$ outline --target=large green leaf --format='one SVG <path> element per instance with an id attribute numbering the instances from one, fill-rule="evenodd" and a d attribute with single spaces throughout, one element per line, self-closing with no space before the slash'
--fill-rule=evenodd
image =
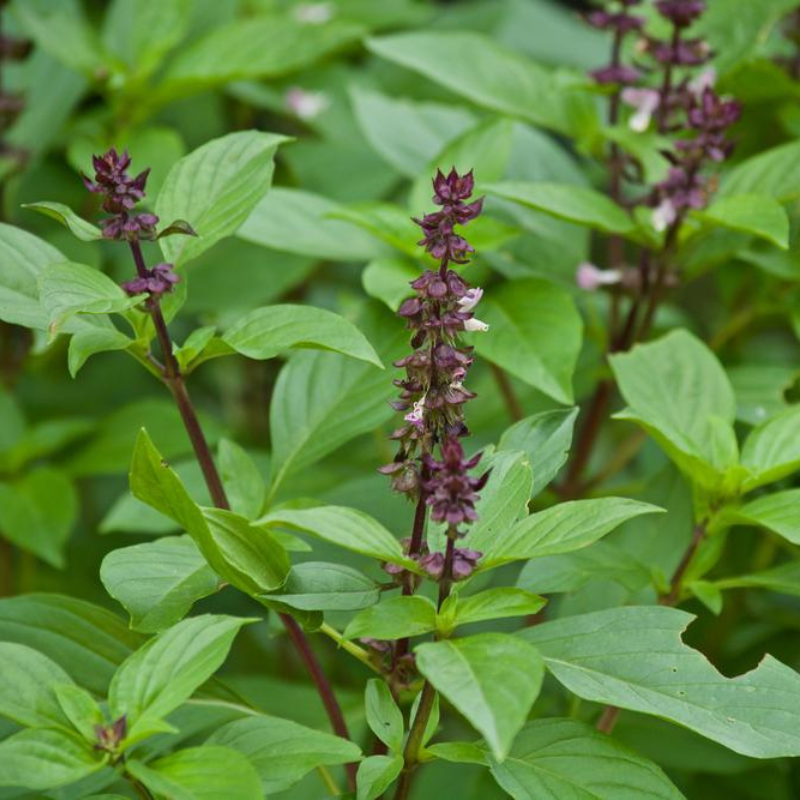
<path id="1" fill-rule="evenodd" d="M 145 765 L 138 761 L 130 761 L 127 766 L 128 771 L 149 789 L 156 796 L 184 800 L 264 800 L 257 771 L 246 757 L 232 748 L 219 746 L 201 746 L 178 751 Z"/>
<path id="2" fill-rule="evenodd" d="M 632 420 L 643 426 L 683 472 L 700 485 L 715 488 L 726 470 L 735 467 L 738 461 L 738 448 L 732 426 L 737 411 L 734 393 L 722 367 L 712 352 L 701 342 L 685 330 L 678 329 L 651 343 L 637 345 L 631 352 L 613 355 L 610 360 L 619 388 L 629 407 L 616 417 Z"/>
<path id="3" fill-rule="evenodd" d="M 131 490 L 136 497 L 172 519 L 188 532 L 212 569 L 224 579 L 244 592 L 253 595 L 274 591 L 282 586 L 289 571 L 290 563 L 286 551 L 272 535 L 251 526 L 248 520 L 232 512 L 214 508 L 202 508 L 195 503 L 177 475 L 161 457 L 146 432 L 142 430 L 136 444 L 130 476 Z"/>
<path id="4" fill-rule="evenodd" d="M 800 407 L 792 407 L 781 413 L 774 416 L 751 431 L 744 443 L 741 456 L 741 464 L 751 473 L 743 482 L 743 489 L 747 491 L 774 482 L 795 472 L 800 466 Z"/>
<path id="5" fill-rule="evenodd" d="M 306 611 L 352 611 L 368 607 L 378 602 L 380 591 L 378 584 L 354 568 L 341 564 L 309 561 L 294 565 L 281 592 L 277 594 L 265 595 L 265 599 L 275 600 L 293 608 Z"/>
<path id="6" fill-rule="evenodd" d="M 271 358 L 291 348 L 306 348 L 332 351 L 383 367 L 381 361 L 363 334 L 347 319 L 324 309 L 295 305 L 277 305 L 256 309 L 237 321 L 222 337 L 224 342 L 238 352 L 250 358 L 262 360 Z"/>
<path id="7" fill-rule="evenodd" d="M 721 183 L 720 196 L 727 197 L 744 194 L 753 194 L 766 195 L 782 202 L 795 199 L 800 195 L 800 142 L 794 141 L 759 153 L 741 162 L 725 176 Z"/>
<path id="8" fill-rule="evenodd" d="M 392 411 L 387 402 L 396 391 L 386 373 L 365 362 L 357 361 L 335 353 L 309 352 L 294 354 L 279 375 L 272 398 L 270 417 L 273 448 L 271 497 L 275 497 L 287 477 L 311 465 L 356 436 L 373 431 L 392 416 Z M 384 363 L 389 363 L 399 357 L 406 332 L 379 307 L 371 306 L 366 316 L 358 320 L 359 327 L 375 347 Z"/>
<path id="9" fill-rule="evenodd" d="M 800 507 L 800 489 L 791 489 L 762 496 L 747 503 L 730 513 L 733 521 L 738 524 L 746 524 L 762 526 L 778 534 L 793 544 L 800 545 L 800 515 L 798 511 Z"/>
<path id="10" fill-rule="evenodd" d="M 223 746 L 237 751 L 246 757 L 255 768 L 261 780 L 263 792 L 269 795 L 288 789 L 310 771 L 322 765 L 333 765 L 357 761 L 361 757 L 360 749 L 353 743 L 328 733 L 323 733 L 279 717 L 253 716 L 229 723 L 213 733 L 206 745 Z"/>
<path id="11" fill-rule="evenodd" d="M 25 208 L 37 211 L 63 224 L 79 239 L 83 241 L 95 241 L 103 238 L 103 233 L 99 228 L 78 216 L 72 209 L 62 203 L 44 201 L 22 205 Z"/>
<path id="12" fill-rule="evenodd" d="M 487 545 L 478 568 L 487 569 L 508 562 L 565 553 L 585 547 L 600 539 L 626 521 L 642 515 L 663 512 L 661 508 L 650 504 L 623 498 L 609 497 L 564 502 L 526 517 Z"/>
<path id="13" fill-rule="evenodd" d="M 382 525 L 376 520 L 363 512 L 352 508 L 333 506 L 322 506 L 305 509 L 276 509 L 260 519 L 255 524 L 262 528 L 284 527 L 313 535 L 338 546 L 366 556 L 401 565 L 417 571 L 417 565 L 404 555 L 399 541 Z"/>
<path id="14" fill-rule="evenodd" d="M 543 662 L 536 648 L 519 639 L 504 634 L 490 633 L 460 639 L 440 641 L 421 645 L 415 649 L 418 669 L 444 697 L 482 734 L 495 757 L 501 761 L 507 756 L 515 736 L 522 727 L 539 692 L 544 672 Z"/>
<path id="15" fill-rule="evenodd" d="M 581 615 L 542 624 L 519 634 L 539 648 L 549 669 L 558 680 L 579 697 L 669 719 L 742 754 L 760 759 L 800 755 L 800 675 L 768 655 L 757 669 L 732 679 L 722 676 L 701 653 L 686 646 L 680 636 L 694 616 L 676 609 L 655 605 L 651 607 L 625 607 Z"/>
<path id="16" fill-rule="evenodd" d="M 119 668 L 112 681 L 109 692 L 109 710 L 114 719 L 126 714 L 129 724 L 128 740 L 134 741 L 155 722 L 162 719 L 188 699 L 223 663 L 236 635 L 242 626 L 254 620 L 217 615 L 204 615 L 183 620 L 150 640 L 129 657 Z"/>
<path id="17" fill-rule="evenodd" d="M 518 422 L 507 429 L 501 436 L 497 451 L 521 451 L 527 455 L 533 475 L 533 484 L 530 497 L 538 495 L 555 477 L 568 458 L 572 440 L 574 426 L 578 413 L 578 408 L 541 412 Z"/>
<path id="18" fill-rule="evenodd" d="M 74 783 L 100 769 L 104 765 L 98 754 L 76 736 L 55 730 L 23 730 L 0 742 L 0 787 L 23 787 L 33 790 L 42 791 Z"/>
<path id="19" fill-rule="evenodd" d="M 474 335 L 473 339 L 477 353 L 561 403 L 570 404 L 573 398 L 572 377 L 582 341 L 582 321 L 569 292 L 547 281 L 535 279 L 527 279 L 506 283 L 483 300 L 476 313 L 491 326 L 489 332 Z"/>
<path id="20" fill-rule="evenodd" d="M 501 787 L 516 800 L 663 800 L 680 800 L 684 796 L 670 781 L 659 767 L 610 737 L 577 720 L 549 718 L 532 721 L 518 734 L 508 757 L 501 763 L 491 763 L 492 775 Z"/>
<path id="21" fill-rule="evenodd" d="M 487 185 L 485 189 L 489 194 L 513 201 L 561 219 L 608 233 L 629 234 L 635 230 L 635 224 L 631 217 L 607 196 L 587 187 L 543 182 L 506 182 Z"/>
<path id="22" fill-rule="evenodd" d="M 597 125 L 591 102 L 578 82 L 564 81 L 532 61 L 502 47 L 488 37 L 470 32 L 425 32 L 399 34 L 368 40 L 367 45 L 372 52 L 386 59 L 419 73 L 482 106 L 511 115 L 560 132 L 577 133 L 582 123 L 586 132 Z"/>
<path id="23" fill-rule="evenodd" d="M 46 242 L 23 230 L 0 222 L 0 320 L 7 322 L 41 330 L 47 329 L 47 315 L 38 302 L 38 278 L 44 269 L 52 265 L 65 262 L 65 256 Z"/>
<path id="24" fill-rule="evenodd" d="M 66 672 L 52 660 L 30 647 L 9 642 L 0 642 L 0 662 L 3 666 L 3 680 L 0 684 L 0 715 L 28 727 L 65 727 L 69 726 L 54 691 L 54 685 L 73 683 Z"/>
<path id="25" fill-rule="evenodd" d="M 723 197 L 715 201 L 707 208 L 698 214 L 701 219 L 723 227 L 752 234 L 768 241 L 785 250 L 789 245 L 789 220 L 783 206 L 771 197 L 765 195 L 748 194 Z"/>
<path id="26" fill-rule="evenodd" d="M 276 78 L 299 70 L 360 39 L 364 32 L 364 28 L 351 23 L 334 20 L 322 25 L 305 24 L 287 15 L 261 15 L 256 17 L 238 20 L 217 29 L 184 48 L 169 65 L 161 80 L 155 97 L 156 102 L 163 102 L 179 95 L 197 91 L 239 79 L 254 78 Z"/>
<path id="27" fill-rule="evenodd" d="M 108 593 L 122 604 L 131 616 L 131 627 L 142 632 L 151 633 L 161 631 L 182 619 L 196 601 L 217 591 L 221 581 L 207 563 L 190 536 L 161 538 L 157 540 L 112 551 L 103 560 L 100 570 L 100 578 Z"/>
<path id="28" fill-rule="evenodd" d="M 388 598 L 377 604 L 363 610 L 354 617 L 345 630 L 344 635 L 352 639 L 369 637 L 378 640 L 392 640 L 417 636 L 436 630 L 437 624 L 436 606 L 427 598 L 420 596 L 399 596 Z"/>
<path id="29" fill-rule="evenodd" d="M 130 631 L 122 619 L 103 608 L 79 599 L 56 594 L 28 594 L 0 600 L 0 641 L 23 644 L 40 652 L 58 664 L 75 682 L 99 695 L 105 696 L 110 681 L 116 668 L 142 641 L 140 636 Z"/>
<path id="30" fill-rule="evenodd" d="M 288 140 L 284 136 L 256 131 L 242 131 L 229 134 L 206 143 L 176 163 L 167 176 L 156 200 L 155 211 L 166 225 L 177 219 L 188 221 L 198 235 L 194 237 L 185 235 L 162 238 L 159 243 L 167 261 L 182 264 L 197 256 L 225 237 L 235 233 L 270 187 L 274 166 L 274 157 L 278 146 Z"/>
<path id="31" fill-rule="evenodd" d="M 490 620 L 532 615 L 539 612 L 547 601 L 538 595 L 513 587 L 498 587 L 464 597 L 454 593 L 450 595 L 441 608 L 440 615 L 446 622 L 448 631 L 460 625 Z M 452 614 L 452 623 L 447 619 Z"/>

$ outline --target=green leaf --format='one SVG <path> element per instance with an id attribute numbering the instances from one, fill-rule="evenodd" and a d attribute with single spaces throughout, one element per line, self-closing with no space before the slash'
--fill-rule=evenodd
<path id="1" fill-rule="evenodd" d="M 246 757 L 232 748 L 206 745 L 177 751 L 146 765 L 134 760 L 127 763 L 127 770 L 157 796 L 161 797 L 194 800 L 263 800 L 261 782 L 255 768 Z"/>
<path id="2" fill-rule="evenodd" d="M 129 296 L 112 279 L 95 269 L 86 265 L 68 262 L 50 266 L 41 272 L 39 278 L 39 296 L 48 318 L 48 330 L 51 336 L 55 335 L 63 326 L 66 321 L 76 314 L 97 314 L 118 313 L 134 307 L 143 301 L 144 295 Z"/>
<path id="3" fill-rule="evenodd" d="M 452 629 L 463 624 L 535 614 L 545 606 L 546 600 L 538 595 L 514 587 L 502 587 L 483 591 L 465 598 L 457 594 L 452 594 L 441 608 L 441 615 L 445 617 L 448 612 L 447 606 L 452 605 L 454 616 Z"/>
<path id="4" fill-rule="evenodd" d="M 518 452 L 500 452 L 494 454 L 488 463 L 481 463 L 480 468 L 491 470 L 488 482 L 480 494 L 480 498 L 476 505 L 478 518 L 468 533 L 468 547 L 482 551 L 518 521 L 527 515 L 533 477 L 525 454 Z M 445 546 L 446 524 L 440 525 L 441 547 Z M 429 539 L 432 539 L 433 531 L 429 531 Z"/>
<path id="5" fill-rule="evenodd" d="M 634 591 L 648 584 L 651 578 L 650 569 L 623 550 L 602 539 L 590 547 L 570 553 L 533 559 L 524 566 L 516 584 L 525 589 L 543 594 L 575 592 L 593 581 L 600 580 L 614 581 L 630 591 Z"/>
<path id="6" fill-rule="evenodd" d="M 361 332 L 345 318 L 324 309 L 295 305 L 275 305 L 254 310 L 236 322 L 222 337 L 223 341 L 238 352 L 250 358 L 261 360 L 270 359 L 291 348 L 312 348 L 333 351 L 383 367 L 382 363 L 370 344 Z"/>
<path id="7" fill-rule="evenodd" d="M 97 702 L 86 690 L 71 683 L 53 684 L 52 689 L 65 716 L 80 735 L 93 747 L 97 742 L 96 726 L 104 723 L 103 712 Z"/>
<path id="8" fill-rule="evenodd" d="M 112 551 L 103 560 L 100 570 L 100 578 L 109 595 L 122 604 L 130 615 L 132 628 L 147 633 L 155 633 L 169 627 L 183 618 L 195 602 L 216 592 L 220 585 L 220 579 L 208 565 L 190 536 L 169 537 Z"/>
<path id="9" fill-rule="evenodd" d="M 379 587 L 374 581 L 357 570 L 342 564 L 315 562 L 303 562 L 292 567 L 282 591 L 278 594 L 265 595 L 265 599 L 273 599 L 293 608 L 309 611 L 344 611 L 359 610 L 373 605 L 378 602 L 380 595 Z"/>
<path id="10" fill-rule="evenodd" d="M 722 181 L 719 194 L 722 198 L 744 194 L 765 195 L 781 202 L 797 199 L 800 194 L 800 142 L 794 141 L 759 153 L 746 159 L 738 164 L 726 174 Z"/>
<path id="11" fill-rule="evenodd" d="M 568 458 L 572 440 L 574 426 L 578 413 L 578 408 L 549 411 L 539 413 L 519 421 L 507 429 L 501 436 L 497 451 L 521 451 L 527 455 L 533 474 L 533 485 L 530 497 L 536 497 L 555 477 Z"/>
<path id="12" fill-rule="evenodd" d="M 396 311 L 404 300 L 412 294 L 409 283 L 419 277 L 419 267 L 409 260 L 395 257 L 387 257 L 373 260 L 367 266 L 362 273 L 362 284 L 365 292 L 386 304 L 390 310 Z"/>
<path id="13" fill-rule="evenodd" d="M 401 755 L 392 756 L 376 755 L 364 759 L 359 766 L 357 773 L 357 800 L 374 800 L 382 795 L 386 791 L 402 772 L 404 761 Z"/>
<path id="14" fill-rule="evenodd" d="M 651 607 L 625 607 L 570 617 L 527 629 L 521 636 L 538 647 L 553 675 L 572 692 L 585 699 L 657 716 L 676 722 L 739 753 L 757 758 L 773 758 L 800 754 L 800 702 L 800 675 L 768 655 L 755 670 L 731 679 L 718 673 L 703 655 L 682 643 L 681 635 L 694 616 L 676 609 L 655 605 Z"/>
<path id="15" fill-rule="evenodd" d="M 362 512 L 351 508 L 332 506 L 323 506 L 311 508 L 294 510 L 290 509 L 278 509 L 269 513 L 254 524 L 267 529 L 278 526 L 305 532 L 341 547 L 366 556 L 401 565 L 417 571 L 417 565 L 404 555 L 399 541 L 384 527 L 377 520 Z"/>
<path id="16" fill-rule="evenodd" d="M 109 691 L 109 711 L 114 720 L 124 714 L 128 717 L 129 729 L 126 741 L 132 744 L 149 725 L 164 718 L 189 698 L 223 664 L 236 635 L 242 626 L 256 620 L 217 615 L 204 615 L 184 620 L 151 639 L 124 661 L 114 676 Z"/>
<path id="17" fill-rule="evenodd" d="M 746 439 L 742 448 L 741 463 L 751 474 L 744 480 L 742 489 L 746 492 L 763 485 L 771 483 L 792 474 L 800 468 L 800 407 L 792 407 L 781 413 L 774 416 L 752 430 Z"/>
<path id="18" fill-rule="evenodd" d="M 723 589 L 744 588 L 758 588 L 793 596 L 800 596 L 800 562 L 787 562 L 771 569 L 751 574 L 725 579 L 709 584 L 712 590 L 718 592 Z M 695 583 L 691 589 L 695 590 Z"/>
<path id="19" fill-rule="evenodd" d="M 386 253 L 388 249 L 371 235 L 354 226 L 332 216 L 343 212 L 343 206 L 322 196 L 308 192 L 284 187 L 275 187 L 257 205 L 237 233 L 238 238 L 279 251 L 292 253 L 330 261 L 367 261 Z"/>
<path id="20" fill-rule="evenodd" d="M 54 730 L 23 730 L 0 742 L 0 787 L 22 787 L 37 791 L 42 791 L 77 782 L 102 768 L 104 762 L 77 736 Z"/>
<path id="21" fill-rule="evenodd" d="M 653 505 L 623 498 L 610 497 L 564 502 L 529 516 L 519 522 L 488 546 L 479 565 L 480 569 L 492 568 L 508 562 L 565 553 L 588 546 L 609 533 L 624 522 L 645 514 L 662 513 L 663 509 Z"/>
<path id="22" fill-rule="evenodd" d="M 744 524 L 762 526 L 776 533 L 793 544 L 800 545 L 800 517 L 797 512 L 800 507 L 800 489 L 790 489 L 759 497 L 730 512 L 734 524 Z"/>
<path id="23" fill-rule="evenodd" d="M 0 662 L 3 666 L 3 680 L 0 684 L 0 715 L 28 727 L 62 727 L 69 725 L 53 689 L 54 684 L 69 684 L 72 680 L 60 666 L 44 655 L 29 647 L 9 642 L 0 642 Z"/>
<path id="24" fill-rule="evenodd" d="M 474 115 L 462 108 L 434 103 L 417 102 L 391 96 L 359 86 L 354 86 L 349 90 L 357 123 L 372 149 L 387 163 L 407 178 L 415 178 L 423 171 L 449 140 L 471 127 L 475 121 Z"/>
<path id="25" fill-rule="evenodd" d="M 459 639 L 442 641 L 420 645 L 415 650 L 418 669 L 431 683 L 483 736 L 495 757 L 501 761 L 507 756 L 514 738 L 522 727 L 539 692 L 544 674 L 544 665 L 537 649 L 522 640 L 504 634 L 490 633 Z"/>
<path id="26" fill-rule="evenodd" d="M 361 755 L 360 750 L 354 743 L 328 733 L 323 733 L 279 717 L 251 716 L 225 725 L 213 733 L 206 745 L 222 746 L 235 750 L 245 756 L 255 768 L 261 780 L 263 792 L 267 795 L 287 790 L 310 771 L 320 766 L 334 765 L 358 761 Z"/>
<path id="27" fill-rule="evenodd" d="M 70 208 L 62 203 L 44 201 L 35 203 L 22 204 L 22 208 L 28 208 L 56 220 L 66 227 L 79 239 L 86 242 L 99 240 L 103 238 L 102 230 L 80 217 Z"/>
<path id="28" fill-rule="evenodd" d="M 548 214 L 554 217 L 604 232 L 625 235 L 633 233 L 637 227 L 632 218 L 607 196 L 587 187 L 543 182 L 506 182 L 486 185 L 485 189 L 489 194 L 509 200 Z"/>
<path id="29" fill-rule="evenodd" d="M 385 680 L 381 679 L 370 679 L 367 683 L 365 695 L 365 707 L 367 722 L 373 732 L 389 749 L 390 753 L 401 754 L 403 745 L 404 729 L 404 721 L 403 716 Z"/>
<path id="30" fill-rule="evenodd" d="M 609 736 L 598 732 L 585 723 L 569 719 L 550 718 L 532 721 L 519 733 L 505 762 L 491 764 L 491 772 L 500 787 L 517 800 L 541 800 L 545 798 L 564 800 L 638 800 L 645 797 L 651 800 L 680 800 L 684 797 L 657 765 L 649 761 Z"/>
<path id="31" fill-rule="evenodd" d="M 79 599 L 53 594 L 29 594 L 0 600 L 0 641 L 20 643 L 34 649 L 58 664 L 74 681 L 98 695 L 105 696 L 109 683 L 116 668 L 141 642 L 141 637 L 130 631 L 122 619 L 102 608 Z"/>
<path id="32" fill-rule="evenodd" d="M 789 222 L 786 212 L 780 203 L 767 195 L 746 194 L 719 198 L 707 208 L 696 214 L 702 219 L 729 229 L 742 231 L 766 240 L 785 250 L 789 248 Z"/>
<path id="33" fill-rule="evenodd" d="M 287 553 L 275 538 L 265 531 L 258 531 L 245 519 L 229 511 L 199 507 L 187 492 L 179 478 L 160 456 L 146 432 L 142 430 L 137 441 L 131 469 L 131 490 L 136 497 L 172 519 L 191 535 L 203 556 L 213 570 L 224 579 L 246 593 L 256 595 L 276 590 L 283 585 L 290 567 Z"/>
<path id="34" fill-rule="evenodd" d="M 573 401 L 572 378 L 582 341 L 582 321 L 569 292 L 547 281 L 535 279 L 526 279 L 506 283 L 482 301 L 478 313 L 490 327 L 489 332 L 476 334 L 472 340 L 479 354 L 559 402 L 569 404 Z"/>
<path id="35" fill-rule="evenodd" d="M 103 21 L 103 41 L 108 50 L 125 63 L 129 79 L 142 80 L 150 76 L 159 66 L 165 57 L 185 36 L 190 20 L 192 9 L 191 0 L 138 0 L 134 3 L 129 0 L 118 0 L 112 4 Z"/>
<path id="36" fill-rule="evenodd" d="M 422 635 L 437 629 L 436 606 L 428 599 L 421 596 L 398 596 L 385 599 L 379 603 L 363 610 L 355 616 L 345 629 L 344 636 L 349 639 L 367 637 L 379 640 L 393 640 Z"/>
<path id="37" fill-rule="evenodd" d="M 68 353 L 68 366 L 71 377 L 75 378 L 82 367 L 90 357 L 98 353 L 123 350 L 130 348 L 135 343 L 132 339 L 117 330 L 101 328 L 93 328 L 79 331 L 70 338 Z"/>
<path id="38" fill-rule="evenodd" d="M 221 439 L 218 449 L 218 467 L 232 510 L 248 519 L 256 518 L 262 511 L 266 494 L 264 481 L 256 465 L 244 449 L 230 440 Z"/>
<path id="39" fill-rule="evenodd" d="M 577 133 L 581 123 L 587 129 L 597 127 L 596 116 L 588 96 L 579 91 L 579 84 L 562 80 L 532 61 L 504 48 L 488 37 L 470 32 L 413 32 L 366 40 L 368 48 L 377 55 L 423 75 L 481 106 L 527 120 L 536 125 L 567 133 Z"/>
<path id="40" fill-rule="evenodd" d="M 236 80 L 251 78 L 276 78 L 302 69 L 360 39 L 365 31 L 361 26 L 335 20 L 319 25 L 305 24 L 289 16 L 263 15 L 238 20 L 218 28 L 184 48 L 171 63 L 162 77 L 154 101 L 161 103 L 186 93 L 199 91 Z M 270 42 L 270 47 L 264 47 L 263 42 Z"/>
<path id="41" fill-rule="evenodd" d="M 5 538 L 57 568 L 65 567 L 64 550 L 78 515 L 78 496 L 72 483 L 64 473 L 52 467 L 43 466 L 36 468 L 17 481 L 6 483 L 0 481 L 0 530 Z"/>
<path id="42" fill-rule="evenodd" d="M 209 141 L 177 162 L 170 171 L 156 200 L 155 213 L 163 220 L 181 219 L 188 221 L 197 233 L 197 237 L 178 236 L 161 239 L 159 243 L 166 259 L 173 263 L 184 264 L 211 247 L 221 239 L 236 232 L 271 186 L 276 148 L 288 139 L 284 136 L 256 131 L 240 131 Z"/>
<path id="43" fill-rule="evenodd" d="M 275 496 L 287 477 L 313 464 L 356 436 L 373 431 L 393 415 L 387 401 L 397 392 L 384 372 L 366 362 L 353 360 L 335 353 L 309 352 L 295 354 L 280 372 L 272 398 L 270 421 L 273 449 L 271 499 Z M 386 317 L 382 309 L 372 306 L 358 325 L 376 347 L 382 360 L 388 363 L 400 357 L 407 337 L 402 327 Z"/>
<path id="44" fill-rule="evenodd" d="M 620 390 L 629 407 L 616 417 L 635 421 L 649 433 L 676 464 L 691 480 L 708 488 L 716 488 L 722 480 L 721 475 L 738 463 L 738 449 L 732 426 L 736 411 L 736 403 L 732 388 L 719 361 L 705 345 L 685 330 L 676 330 L 651 343 L 638 345 L 629 352 L 610 356 L 610 362 Z"/>

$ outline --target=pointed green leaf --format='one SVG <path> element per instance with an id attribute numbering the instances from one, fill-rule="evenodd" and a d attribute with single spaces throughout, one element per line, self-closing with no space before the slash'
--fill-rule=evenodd
<path id="1" fill-rule="evenodd" d="M 358 761 L 361 755 L 360 750 L 355 744 L 332 734 L 320 732 L 288 720 L 264 716 L 252 716 L 226 724 L 213 733 L 204 746 L 223 746 L 234 750 L 246 757 L 255 768 L 261 780 L 263 791 L 267 796 L 288 789 L 310 771 L 320 766 L 334 765 Z"/>
<path id="2" fill-rule="evenodd" d="M 792 407 L 781 413 L 774 416 L 751 431 L 744 443 L 741 456 L 742 465 L 750 471 L 751 475 L 743 481 L 743 490 L 748 491 L 780 479 L 792 474 L 800 468 L 800 407 Z"/>
<path id="3" fill-rule="evenodd" d="M 103 234 L 99 228 L 78 216 L 72 209 L 63 204 L 55 202 L 36 202 L 38 203 L 23 204 L 22 207 L 36 211 L 56 220 L 69 229 L 80 241 L 93 241 L 103 239 Z"/>
<path id="4" fill-rule="evenodd" d="M 260 472 L 253 460 L 243 448 L 228 439 L 221 439 L 218 449 L 218 467 L 232 510 L 248 519 L 254 519 L 262 512 L 266 494 L 265 484 Z"/>
<path id="5" fill-rule="evenodd" d="M 770 196 L 753 194 L 743 194 L 718 198 L 706 209 L 697 213 L 700 218 L 723 227 L 752 234 L 768 241 L 785 250 L 789 245 L 789 219 L 782 205 Z"/>
<path id="6" fill-rule="evenodd" d="M 745 504 L 732 512 L 725 512 L 731 514 L 732 521 L 736 524 L 760 525 L 773 531 L 792 543 L 800 546 L 800 516 L 797 511 L 800 507 L 800 489 L 790 489 L 762 496 Z"/>
<path id="7" fill-rule="evenodd" d="M 404 761 L 401 755 L 392 756 L 376 755 L 364 759 L 359 766 L 357 774 L 357 800 L 374 800 L 382 795 L 386 791 L 402 772 Z"/>
<path id="8" fill-rule="evenodd" d="M 492 775 L 501 787 L 516 800 L 632 800 L 682 800 L 683 796 L 658 766 L 612 738 L 577 720 L 550 718 L 532 721 L 518 734 L 508 758 L 500 764 L 491 764 Z"/>
<path id="9" fill-rule="evenodd" d="M 154 721 L 162 719 L 188 699 L 222 665 L 235 638 L 242 626 L 255 620 L 217 615 L 203 615 L 182 621 L 150 640 L 130 656 L 117 670 L 109 690 L 109 712 L 114 719 L 126 714 L 129 725 L 128 741 L 134 742 L 141 731 Z"/>
<path id="10" fill-rule="evenodd" d="M 622 498 L 600 498 L 565 502 L 528 516 L 519 522 L 488 546 L 478 568 L 491 568 L 510 561 L 527 559 L 569 552 L 589 545 L 606 535 L 627 520 L 646 514 L 662 513 L 663 509 L 650 504 Z"/>
<path id="11" fill-rule="evenodd" d="M 404 721 L 403 716 L 385 680 L 381 679 L 372 679 L 367 682 L 365 697 L 365 706 L 367 722 L 373 732 L 389 749 L 394 755 L 402 752 L 404 732 Z"/>
<path id="12" fill-rule="evenodd" d="M 271 185 L 276 148 L 288 139 L 284 136 L 256 131 L 239 131 L 213 140 L 203 145 L 176 163 L 167 176 L 156 201 L 155 212 L 163 220 L 181 219 L 187 221 L 197 233 L 197 237 L 179 236 L 160 239 L 160 245 L 166 259 L 172 263 L 184 264 L 211 247 L 219 240 L 235 233 Z"/>
<path id="13" fill-rule="evenodd" d="M 221 581 L 208 565 L 190 536 L 161 538 L 157 540 L 112 551 L 103 560 L 100 570 L 100 578 L 108 593 L 125 607 L 131 617 L 131 628 L 147 633 L 155 633 L 169 627 L 183 618 L 195 602 L 218 591 Z"/>
<path id="14" fill-rule="evenodd" d="M 275 600 L 296 609 L 310 611 L 344 611 L 359 610 L 373 605 L 378 602 L 380 595 L 378 584 L 357 570 L 342 564 L 315 562 L 303 562 L 293 566 L 281 593 L 265 595 L 265 599 Z"/>
<path id="15" fill-rule="evenodd" d="M 536 279 L 526 279 L 506 283 L 483 300 L 475 313 L 490 326 L 489 331 L 475 334 L 472 339 L 478 353 L 520 379 L 561 403 L 569 404 L 573 401 L 572 378 L 582 342 L 582 321 L 569 292 L 547 281 Z"/>
<path id="16" fill-rule="evenodd" d="M 84 689 L 71 683 L 53 684 L 53 691 L 64 714 L 77 732 L 93 747 L 97 742 L 96 726 L 104 724 L 104 716 L 102 710 L 95 699 Z"/>
<path id="17" fill-rule="evenodd" d="M 454 626 L 489 620 L 531 615 L 536 613 L 544 607 L 546 600 L 540 596 L 521 589 L 510 587 L 501 587 L 483 591 L 467 597 L 456 594 L 451 595 L 446 604 L 452 599 L 454 610 Z M 447 609 L 443 606 L 441 613 L 445 614 Z"/>
<path id="18" fill-rule="evenodd" d="M 742 754 L 761 759 L 800 755 L 800 675 L 768 655 L 755 670 L 731 679 L 721 675 L 701 653 L 686 646 L 680 636 L 694 617 L 677 609 L 655 606 L 615 608 L 544 623 L 519 634 L 540 649 L 550 672 L 572 692 L 585 699 L 669 719 Z"/>
<path id="19" fill-rule="evenodd" d="M 444 697 L 458 709 L 485 739 L 495 757 L 501 761 L 507 756 L 514 738 L 522 727 L 539 692 L 544 673 L 544 665 L 537 649 L 522 640 L 503 634 L 490 633 L 464 638 L 420 645 L 415 650 L 419 670 Z"/>
<path id="20" fill-rule="evenodd" d="M 421 635 L 437 629 L 436 607 L 430 600 L 421 596 L 399 596 L 385 599 L 380 603 L 363 610 L 354 617 L 345 630 L 344 635 L 350 639 L 367 637 L 379 640 L 392 640 Z"/>
<path id="21" fill-rule="evenodd" d="M 222 337 L 223 341 L 238 352 L 250 358 L 261 360 L 270 359 L 291 348 L 309 348 L 333 351 L 383 367 L 381 361 L 365 337 L 354 325 L 344 318 L 327 310 L 297 305 L 278 305 L 256 309 L 237 321 Z"/>

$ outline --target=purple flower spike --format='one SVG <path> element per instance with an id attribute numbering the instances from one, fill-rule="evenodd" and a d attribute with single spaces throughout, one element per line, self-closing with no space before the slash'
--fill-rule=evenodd
<path id="1" fill-rule="evenodd" d="M 657 0 L 656 7 L 660 14 L 678 27 L 688 27 L 704 13 L 706 9 L 706 2 L 703 0 Z"/>
<path id="2" fill-rule="evenodd" d="M 159 263 L 152 270 L 147 270 L 145 274 L 123 284 L 122 288 L 128 294 L 132 296 L 145 293 L 157 298 L 171 291 L 174 285 L 180 281 L 180 277 L 175 273 L 173 265 L 168 263 Z"/>

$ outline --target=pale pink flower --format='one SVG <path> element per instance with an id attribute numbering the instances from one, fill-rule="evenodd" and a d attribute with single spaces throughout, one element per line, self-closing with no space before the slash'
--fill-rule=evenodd
<path id="1" fill-rule="evenodd" d="M 635 109 L 635 113 L 629 118 L 629 127 L 636 132 L 643 132 L 648 129 L 653 115 L 660 105 L 660 93 L 653 89 L 627 87 L 622 91 L 620 96 L 623 102 Z"/>
<path id="2" fill-rule="evenodd" d="M 579 288 L 588 291 L 595 291 L 605 285 L 612 285 L 620 282 L 622 274 L 619 270 L 602 270 L 593 264 L 585 262 L 579 265 L 576 272 L 576 282 Z"/>
<path id="3" fill-rule="evenodd" d="M 285 99 L 286 107 L 298 117 L 303 120 L 312 120 L 316 118 L 330 106 L 330 101 L 327 95 L 321 92 L 314 92 L 305 90 L 299 87 L 292 87 L 286 92 Z"/>

